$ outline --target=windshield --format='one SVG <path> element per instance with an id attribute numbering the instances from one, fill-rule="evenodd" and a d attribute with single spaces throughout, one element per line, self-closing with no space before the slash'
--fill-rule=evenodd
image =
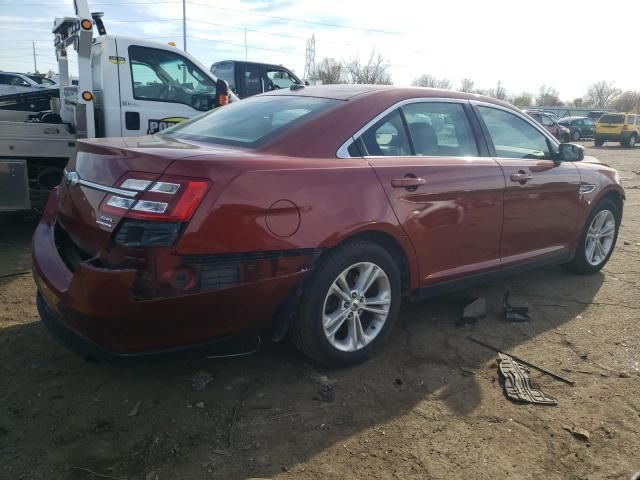
<path id="1" fill-rule="evenodd" d="M 624 123 L 624 115 L 620 114 L 606 114 L 602 116 L 601 116 L 599 120 L 599 123 L 620 124 Z"/>
<path id="2" fill-rule="evenodd" d="M 342 102 L 332 99 L 277 95 L 273 96 L 257 97 L 237 102 L 184 122 L 163 131 L 161 134 L 176 138 L 247 147 L 256 147 L 275 138 L 291 128 L 305 122 L 331 107 Z"/>

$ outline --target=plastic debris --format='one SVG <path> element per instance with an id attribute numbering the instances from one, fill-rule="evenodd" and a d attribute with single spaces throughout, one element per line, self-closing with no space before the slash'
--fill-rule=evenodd
<path id="1" fill-rule="evenodd" d="M 509 304 L 508 301 L 510 294 L 509 290 L 506 289 L 503 304 L 505 317 L 507 321 L 514 322 L 522 322 L 530 320 L 528 313 L 528 307 L 515 307 Z"/>
<path id="2" fill-rule="evenodd" d="M 557 399 L 544 393 L 538 388 L 534 388 L 529 377 L 529 369 L 525 366 L 517 362 L 512 358 L 506 354 L 498 353 L 499 369 L 504 379 L 504 389 L 508 398 L 515 401 L 546 405 L 557 405 Z"/>

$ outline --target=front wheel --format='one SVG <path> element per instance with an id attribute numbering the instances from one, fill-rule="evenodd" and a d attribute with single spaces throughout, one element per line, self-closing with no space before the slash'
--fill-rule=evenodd
<path id="1" fill-rule="evenodd" d="M 400 304 L 401 285 L 399 268 L 388 251 L 373 243 L 366 241 L 353 241 L 326 253 L 319 261 L 301 299 L 296 318 L 289 331 L 289 336 L 296 347 L 309 357 L 324 366 L 340 367 L 359 363 L 367 359 L 381 346 L 396 320 Z"/>
<path id="2" fill-rule="evenodd" d="M 621 217 L 621 210 L 615 202 L 608 198 L 602 200 L 594 207 L 587 220 L 583 229 L 574 258 L 571 262 L 564 265 L 570 271 L 581 274 L 589 274 L 597 272 L 608 262 L 616 243 Z"/>
<path id="3" fill-rule="evenodd" d="M 571 133 L 571 137 L 572 141 L 578 141 L 580 138 L 581 137 L 580 132 L 579 130 L 575 130 Z"/>
<path id="4" fill-rule="evenodd" d="M 636 144 L 637 140 L 637 139 L 635 134 L 632 134 L 626 142 L 626 145 L 624 145 L 628 148 L 634 148 Z"/>

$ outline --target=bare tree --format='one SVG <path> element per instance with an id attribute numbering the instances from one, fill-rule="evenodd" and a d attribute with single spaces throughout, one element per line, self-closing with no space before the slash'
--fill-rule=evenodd
<path id="1" fill-rule="evenodd" d="M 474 81 L 468 78 L 463 78 L 461 81 L 461 85 L 459 89 L 459 91 L 469 93 L 473 92 L 474 86 Z"/>
<path id="2" fill-rule="evenodd" d="M 316 72 L 314 80 L 319 81 L 323 84 L 339 84 L 346 83 L 346 77 L 345 79 L 346 70 L 342 61 L 339 61 L 332 58 L 324 58 L 316 67 Z"/>
<path id="3" fill-rule="evenodd" d="M 381 54 L 377 54 L 373 49 L 367 63 L 362 63 L 358 56 L 351 60 L 346 67 L 350 82 L 356 84 L 379 84 L 388 85 L 392 84 L 391 78 L 388 71 L 389 65 L 386 59 Z"/>
<path id="4" fill-rule="evenodd" d="M 590 86 L 587 93 L 587 97 L 592 104 L 594 108 L 609 108 L 612 102 L 617 96 L 621 94 L 621 90 L 614 87 L 614 82 L 607 82 L 603 80 Z"/>
<path id="5" fill-rule="evenodd" d="M 545 85 L 541 85 L 538 95 L 536 99 L 536 105 L 544 107 L 555 106 L 562 106 L 564 102 L 561 102 L 559 98 L 559 94 L 557 90 L 551 87 Z"/>
<path id="6" fill-rule="evenodd" d="M 626 91 L 619 95 L 611 102 L 611 106 L 618 111 L 623 112 L 640 113 L 640 91 Z"/>
<path id="7" fill-rule="evenodd" d="M 572 106 L 578 108 L 583 107 L 584 103 L 584 99 L 581 97 L 577 97 L 576 99 L 575 97 L 571 103 Z"/>
<path id="8" fill-rule="evenodd" d="M 516 96 L 512 99 L 511 103 L 521 108 L 527 108 L 532 106 L 533 102 L 533 96 L 528 93 L 524 92 L 519 95 Z"/>
<path id="9" fill-rule="evenodd" d="M 451 89 L 452 87 L 450 80 L 443 78 L 439 79 L 431 75 L 424 74 L 412 81 L 412 85 L 421 87 L 425 87 L 445 89 Z"/>

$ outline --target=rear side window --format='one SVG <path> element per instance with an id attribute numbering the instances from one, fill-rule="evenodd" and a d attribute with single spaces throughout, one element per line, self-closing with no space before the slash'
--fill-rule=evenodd
<path id="1" fill-rule="evenodd" d="M 599 122 L 599 123 L 614 124 L 623 124 L 624 122 L 624 115 L 622 114 L 605 114 L 600 117 Z"/>
<path id="2" fill-rule="evenodd" d="M 549 144 L 547 138 L 532 125 L 523 119 L 509 112 L 489 107 L 479 106 L 478 108 L 491 137 L 497 156 L 505 158 L 536 159 L 551 159 Z"/>
<path id="3" fill-rule="evenodd" d="M 402 107 L 406 119 L 416 155 L 443 156 L 478 156 L 477 146 L 463 106 L 457 103 L 424 102 L 410 104 Z"/>
<path id="4" fill-rule="evenodd" d="M 222 108 L 218 108 L 165 130 L 161 133 L 171 137 L 252 148 L 263 144 L 290 129 L 318 115 L 322 112 L 343 102 L 331 99 L 290 96 L 267 96 L 253 98 L 232 103 Z"/>
<path id="5" fill-rule="evenodd" d="M 541 117 L 541 121 L 540 123 L 545 126 L 554 126 L 555 124 L 555 123 L 551 118 L 546 115 L 542 115 Z"/>
<path id="6" fill-rule="evenodd" d="M 635 123 L 635 116 L 633 115 L 628 115 L 627 118 L 627 123 L 632 125 L 633 124 Z"/>
<path id="7" fill-rule="evenodd" d="M 365 132 L 361 137 L 363 143 L 369 156 L 408 156 L 412 155 L 411 147 L 409 141 L 399 109 L 394 111 L 376 123 Z"/>
<path id="8" fill-rule="evenodd" d="M 221 79 L 227 82 L 231 90 L 235 92 L 236 86 L 235 87 L 234 64 L 231 62 L 227 62 L 218 64 L 212 66 L 211 70 L 217 78 Z"/>

